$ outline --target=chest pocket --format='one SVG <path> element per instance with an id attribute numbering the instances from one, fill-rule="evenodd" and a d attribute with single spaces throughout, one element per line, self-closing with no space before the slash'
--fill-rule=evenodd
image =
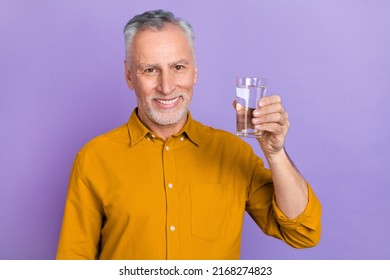
<path id="1" fill-rule="evenodd" d="M 191 199 L 191 232 L 193 236 L 213 242 L 224 239 L 230 236 L 234 231 L 238 230 L 240 226 L 237 219 L 239 215 L 240 210 L 234 207 L 234 191 L 232 190 L 232 186 L 225 184 L 195 184 L 190 185 Z"/>

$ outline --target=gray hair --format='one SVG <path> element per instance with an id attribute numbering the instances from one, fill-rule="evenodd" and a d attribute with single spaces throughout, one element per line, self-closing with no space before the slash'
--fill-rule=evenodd
<path id="1" fill-rule="evenodd" d="M 130 56 L 131 58 L 132 45 L 134 37 L 138 32 L 150 28 L 159 31 L 163 29 L 168 23 L 174 25 L 178 27 L 184 32 L 188 39 L 190 47 L 191 47 L 194 54 L 194 46 L 195 38 L 193 29 L 191 25 L 185 20 L 180 18 L 176 18 L 172 12 L 166 11 L 160 9 L 158 10 L 153 10 L 134 16 L 125 26 L 123 31 L 125 42 L 126 55 L 126 59 L 129 63 Z"/>

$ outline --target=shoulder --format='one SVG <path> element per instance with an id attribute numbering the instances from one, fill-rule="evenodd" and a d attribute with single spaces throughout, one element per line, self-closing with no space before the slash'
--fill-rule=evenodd
<path id="1" fill-rule="evenodd" d="M 256 155 L 251 145 L 243 139 L 232 133 L 227 131 L 202 124 L 198 122 L 197 127 L 199 138 L 199 151 L 204 154 L 207 154 L 209 159 L 216 158 L 221 160 L 221 166 L 226 164 L 229 165 L 239 166 L 240 169 L 245 170 L 244 173 L 254 171 L 258 166 L 262 167 L 258 170 L 262 170 L 263 162 L 261 158 Z"/>
<path id="2" fill-rule="evenodd" d="M 234 134 L 230 132 L 220 129 L 205 125 L 197 121 L 194 121 L 196 127 L 201 140 L 209 145 L 212 144 L 220 146 L 228 147 L 231 149 L 241 149 L 252 150 L 251 146 L 241 138 Z"/>
<path id="3" fill-rule="evenodd" d="M 103 151 L 116 149 L 118 147 L 122 147 L 129 144 L 129 139 L 127 126 L 128 125 L 124 124 L 107 132 L 103 134 L 97 136 L 93 138 L 89 141 L 80 149 L 79 154 L 80 156 L 84 156 L 89 155 Z"/>

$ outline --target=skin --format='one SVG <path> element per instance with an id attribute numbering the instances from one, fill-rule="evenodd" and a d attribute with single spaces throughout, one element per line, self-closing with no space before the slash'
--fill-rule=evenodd
<path id="1" fill-rule="evenodd" d="M 168 24 L 160 31 L 149 29 L 138 32 L 134 38 L 130 60 L 125 62 L 125 76 L 128 87 L 135 92 L 138 106 L 138 117 L 148 128 L 164 140 L 179 132 L 187 121 L 187 110 L 192 98 L 193 88 L 197 80 L 197 68 L 193 52 L 183 31 L 172 24 Z M 253 123 L 256 129 L 263 131 L 263 135 L 258 141 L 268 162 L 273 177 L 276 201 L 280 209 L 288 218 L 293 219 L 300 215 L 305 209 L 308 199 L 308 190 L 305 180 L 294 166 L 285 151 L 284 144 L 290 123 L 279 96 L 274 95 L 265 97 L 259 101 L 259 108 L 254 111 Z"/>
<path id="2" fill-rule="evenodd" d="M 135 91 L 138 105 L 138 116 L 143 123 L 152 131 L 165 140 L 174 134 L 178 133 L 184 125 L 187 119 L 187 109 L 191 101 L 193 92 L 193 88 L 197 80 L 197 69 L 193 52 L 183 31 L 177 27 L 171 24 L 167 24 L 165 28 L 160 31 L 156 31 L 152 29 L 148 29 L 141 31 L 135 35 L 132 46 L 133 48 L 130 62 L 125 62 L 125 74 L 127 83 L 129 88 Z"/>
<path id="3" fill-rule="evenodd" d="M 269 165 L 272 174 L 274 185 L 276 201 L 280 209 L 288 218 L 293 219 L 300 215 L 304 210 L 308 201 L 308 191 L 306 182 L 290 160 L 284 148 L 285 139 L 290 125 L 287 113 L 282 105 L 280 96 L 275 95 L 262 98 L 259 102 L 259 109 L 256 109 L 253 114 L 254 117 L 252 121 L 256 129 L 263 131 L 262 136 L 258 141 Z"/>

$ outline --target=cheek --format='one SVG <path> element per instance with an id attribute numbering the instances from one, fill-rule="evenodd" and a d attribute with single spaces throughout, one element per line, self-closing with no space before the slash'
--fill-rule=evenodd
<path id="1" fill-rule="evenodd" d="M 191 74 L 185 76 L 180 79 L 178 79 L 177 84 L 179 87 L 184 88 L 188 90 L 192 90 L 193 87 L 195 83 L 196 79 L 196 78 L 194 74 L 195 73 L 191 73 Z"/>
<path id="2" fill-rule="evenodd" d="M 136 81 L 138 82 L 136 84 L 135 82 L 134 88 L 137 95 L 138 96 L 146 96 L 152 94 L 155 90 L 157 82 L 152 79 L 140 79 Z"/>

